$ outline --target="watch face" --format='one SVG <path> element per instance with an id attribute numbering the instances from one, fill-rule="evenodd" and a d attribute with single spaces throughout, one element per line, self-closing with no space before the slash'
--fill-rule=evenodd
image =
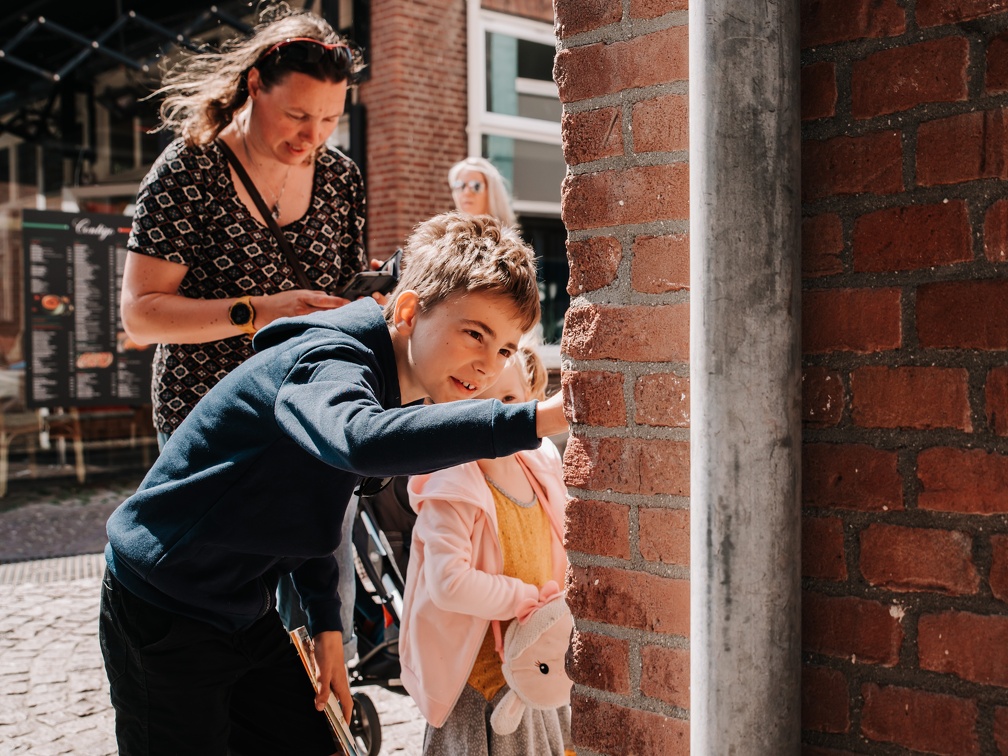
<path id="1" fill-rule="evenodd" d="M 240 326 L 248 324 L 251 320 L 252 314 L 251 308 L 244 302 L 236 302 L 230 309 L 230 318 L 233 324 Z"/>

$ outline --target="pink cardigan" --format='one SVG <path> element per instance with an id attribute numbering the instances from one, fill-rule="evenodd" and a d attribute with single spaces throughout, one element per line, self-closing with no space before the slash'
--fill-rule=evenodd
<path id="1" fill-rule="evenodd" d="M 399 644 L 403 684 L 430 725 L 442 726 L 463 690 L 491 620 L 508 620 L 537 604 L 539 597 L 538 588 L 502 574 L 503 558 L 497 532 L 496 510 L 492 495 L 476 462 L 411 478 L 408 489 L 412 506 L 417 513 L 407 577 Z M 553 577 L 562 587 L 567 563 L 562 541 L 566 494 L 559 451 L 547 438 L 539 449 L 517 455 L 538 494 L 551 525 Z"/>

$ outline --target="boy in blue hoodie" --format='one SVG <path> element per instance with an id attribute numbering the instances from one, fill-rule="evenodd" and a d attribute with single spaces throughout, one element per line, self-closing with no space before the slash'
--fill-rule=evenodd
<path id="1" fill-rule="evenodd" d="M 277 321 L 254 335 L 255 355 L 214 387 L 180 426 L 136 492 L 113 513 L 108 522 L 107 569 L 102 592 L 100 635 L 121 754 L 179 753 L 234 754 L 267 753 L 330 754 L 335 749 L 322 709 L 331 689 L 349 720 L 352 702 L 343 659 L 335 551 L 346 502 L 363 479 L 420 473 L 537 447 L 540 438 L 566 429 L 560 395 L 541 403 L 505 405 L 495 401 L 466 401 L 492 385 L 523 335 L 540 318 L 534 254 L 513 231 L 490 218 L 449 213 L 419 225 L 405 246 L 400 282 L 383 310 L 370 298 L 331 311 Z M 320 691 L 315 695 L 274 608 L 277 579 L 290 572 L 308 616 L 319 666 Z"/>

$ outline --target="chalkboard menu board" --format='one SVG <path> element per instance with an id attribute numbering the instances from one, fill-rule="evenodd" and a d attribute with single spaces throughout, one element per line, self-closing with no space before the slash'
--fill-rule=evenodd
<path id="1" fill-rule="evenodd" d="M 24 344 L 26 363 L 25 399 L 29 407 L 55 406 L 138 405 L 150 402 L 152 347 L 139 347 L 126 336 L 119 319 L 120 292 L 131 220 L 127 216 L 23 210 L 26 329 Z"/>

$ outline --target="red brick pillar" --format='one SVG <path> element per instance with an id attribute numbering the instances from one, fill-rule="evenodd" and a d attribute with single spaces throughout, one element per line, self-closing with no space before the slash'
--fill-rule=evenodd
<path id="1" fill-rule="evenodd" d="M 1008 171 L 1008 14 L 1003 0 L 802 0 L 803 89 L 804 455 L 804 741 L 808 755 L 886 749 L 965 754 L 1008 752 L 1008 297 L 1008 203 L 1003 199 Z"/>
<path id="2" fill-rule="evenodd" d="M 563 219 L 568 230 L 572 304 L 565 323 L 562 351 L 569 363 L 563 379 L 574 421 L 564 457 L 570 497 L 566 540 L 571 563 L 569 598 L 578 626 L 570 668 L 575 683 L 572 730 L 580 753 L 688 754 L 689 662 L 689 450 L 688 281 L 687 34 L 685 6 L 677 3 L 555 0 L 559 48 L 554 71 L 564 109 L 563 132 L 568 174 L 563 187 Z"/>
<path id="3" fill-rule="evenodd" d="M 403 241 L 415 224 L 454 207 L 446 177 L 450 166 L 467 155 L 466 0 L 373 0 L 371 7 L 372 26 L 370 80 L 360 87 L 360 98 L 366 109 L 367 129 L 367 248 L 372 257 L 385 260 Z"/>

